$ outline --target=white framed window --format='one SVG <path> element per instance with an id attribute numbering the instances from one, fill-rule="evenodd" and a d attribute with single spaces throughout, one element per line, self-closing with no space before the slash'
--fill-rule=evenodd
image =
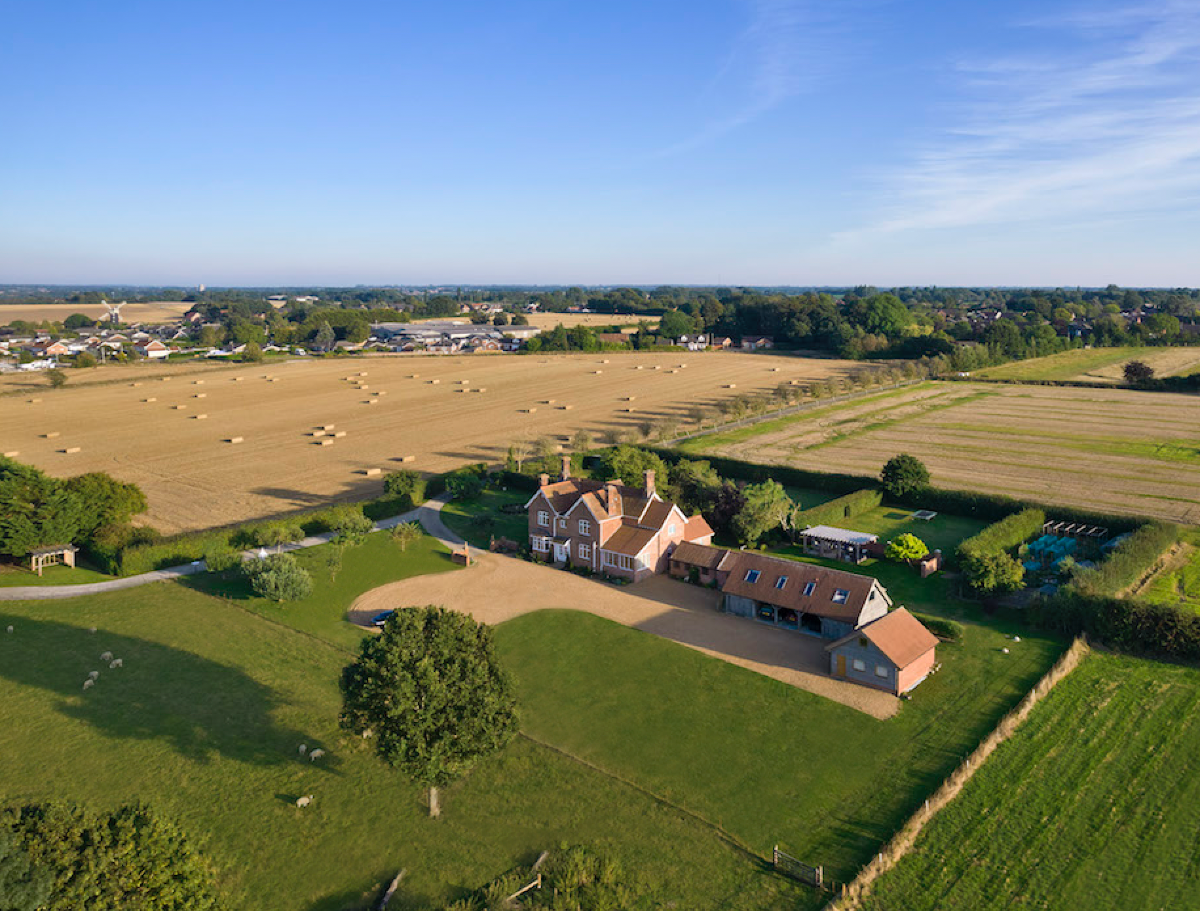
<path id="1" fill-rule="evenodd" d="M 591 559 L 591 546 L 588 544 L 579 544 L 577 549 L 578 555 L 581 559 Z"/>
<path id="2" fill-rule="evenodd" d="M 560 517 L 558 521 L 559 527 L 563 529 L 567 528 L 567 521 L 565 517 Z"/>
<path id="3" fill-rule="evenodd" d="M 591 524 L 589 520 L 583 519 L 585 520 L 580 520 L 578 525 L 579 533 L 583 535 L 589 535 L 591 532 Z"/>
<path id="4" fill-rule="evenodd" d="M 676 535 L 676 525 L 673 523 L 668 525 L 668 535 Z"/>
<path id="5" fill-rule="evenodd" d="M 864 672 L 866 671 L 866 666 L 865 662 L 861 659 L 853 659 L 852 666 L 855 671 Z"/>
<path id="6" fill-rule="evenodd" d="M 835 603 L 846 603 L 849 593 L 847 590 L 838 589 L 833 592 L 832 601 Z"/>
<path id="7" fill-rule="evenodd" d="M 777 580 L 775 584 L 775 589 L 780 590 L 785 587 L 788 580 L 788 576 L 780 576 Z"/>
<path id="8" fill-rule="evenodd" d="M 622 555 L 620 557 L 620 564 L 621 568 L 628 570 L 634 569 L 635 562 L 633 557 Z"/>
<path id="9" fill-rule="evenodd" d="M 549 549 L 549 543 L 547 539 L 539 537 L 534 537 L 532 544 L 532 550 L 539 552 L 547 552 Z"/>
<path id="10" fill-rule="evenodd" d="M 884 665 L 875 665 L 875 676 L 882 678 L 886 678 L 890 676 L 890 672 L 888 667 Z"/>
<path id="11" fill-rule="evenodd" d="M 539 526 L 548 527 L 550 523 L 549 518 L 549 512 L 542 510 L 537 513 L 537 521 Z"/>
<path id="12" fill-rule="evenodd" d="M 744 579 L 747 582 L 752 584 L 757 582 L 760 576 L 760 570 L 752 569 L 746 572 Z"/>
<path id="13" fill-rule="evenodd" d="M 815 590 L 816 586 L 816 582 L 812 581 L 808 581 L 805 585 L 803 594 L 806 596 L 811 596 Z"/>

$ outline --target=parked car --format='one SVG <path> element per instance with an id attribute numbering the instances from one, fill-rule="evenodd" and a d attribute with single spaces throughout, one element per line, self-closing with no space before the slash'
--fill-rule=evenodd
<path id="1" fill-rule="evenodd" d="M 395 613 L 395 610 L 388 610 L 379 613 L 372 617 L 371 624 L 377 628 L 382 628 L 390 617 Z"/>

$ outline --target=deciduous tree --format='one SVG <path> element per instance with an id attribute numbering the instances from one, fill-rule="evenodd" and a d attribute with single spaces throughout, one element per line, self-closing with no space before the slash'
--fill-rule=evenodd
<path id="1" fill-rule="evenodd" d="M 477 762 L 505 747 L 519 726 L 512 683 L 496 657 L 492 630 L 467 615 L 436 606 L 398 609 L 389 617 L 379 636 L 363 639 L 358 659 L 342 672 L 343 709 L 340 720 L 344 728 L 360 735 L 370 730 L 378 757 L 429 789 L 430 816 L 439 814 L 438 790 L 463 775 Z"/>

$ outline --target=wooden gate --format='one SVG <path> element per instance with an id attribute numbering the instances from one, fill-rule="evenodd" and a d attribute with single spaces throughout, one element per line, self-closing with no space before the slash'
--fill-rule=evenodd
<path id="1" fill-rule="evenodd" d="M 775 869 L 795 879 L 818 888 L 823 886 L 823 867 L 806 864 L 780 850 L 776 844 L 773 850 L 773 865 Z"/>

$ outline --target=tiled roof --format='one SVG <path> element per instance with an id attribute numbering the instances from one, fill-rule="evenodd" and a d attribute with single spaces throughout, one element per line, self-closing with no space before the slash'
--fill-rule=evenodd
<path id="1" fill-rule="evenodd" d="M 902 607 L 864 626 L 845 637 L 827 646 L 827 650 L 832 649 L 859 636 L 864 636 L 899 668 L 903 669 L 937 645 L 938 639 L 906 609 Z"/>
<path id="2" fill-rule="evenodd" d="M 671 555 L 671 560 L 706 569 L 716 569 L 722 561 L 730 552 L 724 549 L 684 541 L 677 545 Z"/>
<path id="3" fill-rule="evenodd" d="M 632 524 L 624 525 L 611 535 L 600 547 L 604 550 L 633 557 L 640 553 L 655 536 L 657 532 L 651 529 L 638 527 Z"/>
<path id="4" fill-rule="evenodd" d="M 702 515 L 696 514 L 687 520 L 685 527 L 684 536 L 687 541 L 693 541 L 698 538 L 703 537 L 710 536 L 714 533 L 713 530 Z"/>
<path id="5" fill-rule="evenodd" d="M 875 578 L 800 562 L 748 552 L 732 552 L 729 564 L 730 576 L 722 588 L 723 592 L 831 619 L 857 623 L 875 587 Z M 758 570 L 758 577 L 750 582 L 747 577 L 751 570 Z M 811 594 L 804 594 L 809 583 L 813 584 Z M 786 579 L 780 588 L 780 579 Z"/>

